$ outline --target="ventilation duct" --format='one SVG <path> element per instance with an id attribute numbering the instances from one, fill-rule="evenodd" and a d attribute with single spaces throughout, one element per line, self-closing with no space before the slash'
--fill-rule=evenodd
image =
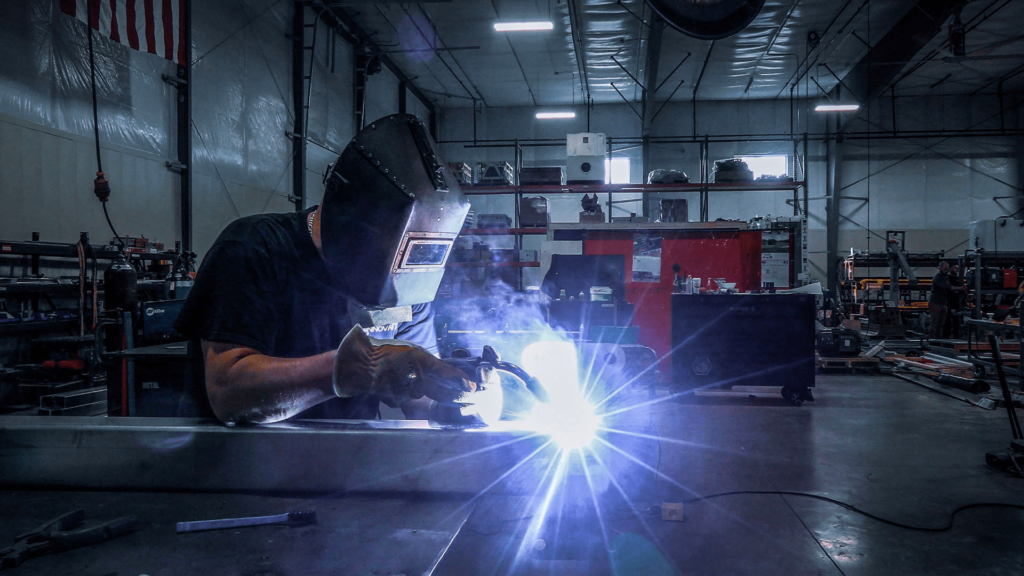
<path id="1" fill-rule="evenodd" d="M 766 0 L 647 0 L 648 5 L 667 22 L 682 33 L 700 39 L 715 40 L 733 35 L 747 27 L 762 9 Z"/>

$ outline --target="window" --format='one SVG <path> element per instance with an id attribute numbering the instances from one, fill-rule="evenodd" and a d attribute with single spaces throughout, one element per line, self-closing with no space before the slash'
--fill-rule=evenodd
<path id="1" fill-rule="evenodd" d="M 626 184 L 630 183 L 630 159 L 627 157 L 617 157 L 610 159 L 605 158 L 605 184 Z"/>
<path id="2" fill-rule="evenodd" d="M 745 162 L 753 173 L 753 178 L 756 179 L 764 175 L 771 176 L 787 176 L 789 164 L 788 156 L 782 155 L 769 155 L 765 156 L 747 156 L 737 157 L 737 159 Z"/>

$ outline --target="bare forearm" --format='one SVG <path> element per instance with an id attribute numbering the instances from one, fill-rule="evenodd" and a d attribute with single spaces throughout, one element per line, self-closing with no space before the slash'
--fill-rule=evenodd
<path id="1" fill-rule="evenodd" d="M 207 390 L 214 413 L 225 423 L 270 423 L 290 418 L 306 409 L 333 397 L 332 378 L 334 352 L 328 352 L 315 356 L 295 359 L 270 357 L 245 348 L 228 348 L 223 345 L 204 342 Z"/>

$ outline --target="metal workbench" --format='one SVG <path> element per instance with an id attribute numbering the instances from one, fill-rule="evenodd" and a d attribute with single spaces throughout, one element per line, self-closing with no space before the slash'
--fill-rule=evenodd
<path id="1" fill-rule="evenodd" d="M 550 438 L 510 421 L 486 428 L 459 429 L 418 421 L 293 421 L 252 427 L 231 427 L 203 419 L 0 416 L 0 543 L 73 509 L 84 509 L 89 523 L 131 514 L 139 517 L 138 531 L 101 544 L 33 559 L 12 573 L 228 574 L 477 574 L 476 563 L 512 562 L 507 547 L 536 538 L 551 538 L 559 526 L 532 527 L 537 505 L 565 460 Z M 653 435 L 600 434 L 607 437 L 584 463 L 577 455 L 564 470 L 558 506 L 566 512 L 559 525 L 574 537 L 534 558 L 546 565 L 587 560 L 588 573 L 608 573 L 605 545 L 593 505 L 596 500 L 616 517 L 612 525 L 638 522 L 621 498 L 627 492 L 632 499 L 649 498 L 659 454 Z M 259 527 L 181 535 L 174 533 L 175 522 L 265 515 L 315 508 L 318 523 L 307 527 Z M 650 433 L 647 415 L 631 412 L 611 419 L 617 428 Z"/>
<path id="2" fill-rule="evenodd" d="M 982 368 L 990 374 L 994 374 L 996 369 L 995 363 L 979 358 L 976 353 L 980 351 L 972 347 L 972 343 L 981 343 L 978 333 L 983 330 L 998 332 L 1008 332 L 1014 334 L 1020 347 L 1018 354 L 1024 352 L 1024 328 L 1019 324 L 1007 324 L 986 319 L 967 318 L 965 321 L 968 327 L 968 358 L 974 365 Z M 1019 385 L 1024 385 L 1024 362 L 1019 361 L 1016 371 L 1006 371 L 1006 375 L 1017 376 Z"/>
<path id="3" fill-rule="evenodd" d="M 458 429 L 416 421 L 292 421 L 252 427 L 228 427 L 212 420 L 176 418 L 117 418 L 0 416 L 0 486 L 17 486 L 133 490 L 243 491 L 328 493 L 342 491 L 389 492 L 475 493 L 493 484 L 516 463 L 537 452 L 525 468 L 541 471 L 557 451 L 544 436 L 510 426 L 496 426 L 483 429 Z M 516 490 L 514 482 L 506 488 Z"/>

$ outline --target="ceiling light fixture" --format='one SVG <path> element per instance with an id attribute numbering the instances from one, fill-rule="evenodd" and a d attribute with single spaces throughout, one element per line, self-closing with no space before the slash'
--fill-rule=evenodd
<path id="1" fill-rule="evenodd" d="M 853 112 L 859 110 L 859 104 L 822 104 L 815 107 L 815 112 Z"/>
<path id="2" fill-rule="evenodd" d="M 494 23 L 494 29 L 498 32 L 531 31 L 553 30 L 553 23 L 549 21 L 532 21 L 530 22 L 500 22 Z"/>
<path id="3" fill-rule="evenodd" d="M 576 115 L 575 112 L 540 112 L 536 114 L 536 119 L 570 119 L 575 118 Z"/>

